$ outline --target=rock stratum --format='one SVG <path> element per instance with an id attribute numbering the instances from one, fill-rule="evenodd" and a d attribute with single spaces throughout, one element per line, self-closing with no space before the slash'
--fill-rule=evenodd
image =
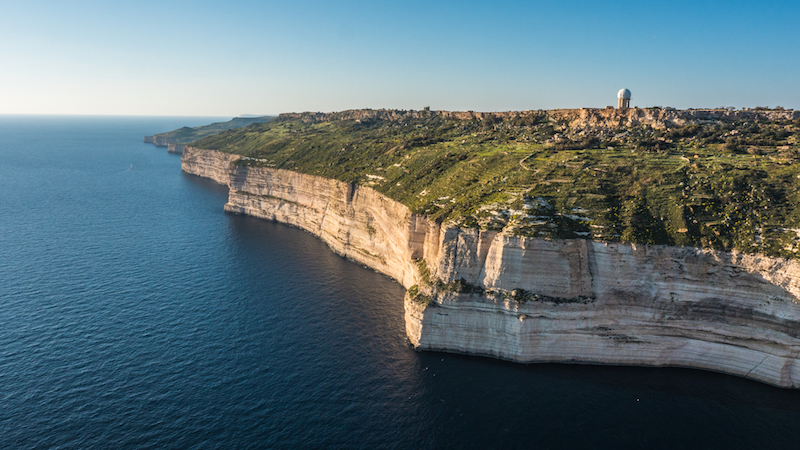
<path id="1" fill-rule="evenodd" d="M 226 211 L 281 222 L 304 229 L 319 237 L 337 253 L 394 278 L 408 289 L 405 300 L 405 318 L 408 337 L 416 348 L 481 355 L 517 361 L 691 367 L 732 374 L 783 387 L 800 388 L 800 263 L 794 260 L 697 248 L 600 242 L 581 239 L 558 240 L 517 237 L 498 232 L 436 224 L 423 215 L 412 214 L 407 207 L 367 187 L 286 170 L 235 164 L 241 156 L 186 146 L 182 158 L 182 170 L 227 185 L 230 190 Z"/>

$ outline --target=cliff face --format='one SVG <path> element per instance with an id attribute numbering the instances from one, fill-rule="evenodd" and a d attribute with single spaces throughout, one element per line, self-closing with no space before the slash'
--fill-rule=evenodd
<path id="1" fill-rule="evenodd" d="M 688 248 L 600 243 L 582 240 L 546 241 L 450 229 L 443 232 L 436 268 L 443 282 L 462 278 L 468 283 L 486 289 L 480 293 L 434 292 L 435 306 L 422 308 L 419 303 L 409 303 L 406 312 L 408 336 L 417 347 L 488 355 L 523 362 L 583 362 L 610 364 L 695 367 L 735 374 L 786 387 L 800 387 L 800 305 L 796 304 L 800 288 L 800 264 L 793 261 Z"/>
<path id="2" fill-rule="evenodd" d="M 307 230 L 319 237 L 338 253 L 390 276 L 407 286 L 414 282 L 414 270 L 413 259 L 421 256 L 424 252 L 424 239 L 428 226 L 427 221 L 411 214 L 407 208 L 370 189 L 329 179 L 282 170 L 241 166 L 234 166 L 231 171 L 229 200 L 224 209 L 231 213 L 245 214 L 289 224 Z"/>
<path id="3" fill-rule="evenodd" d="M 438 226 L 372 189 L 289 171 L 229 164 L 239 156 L 187 147 L 182 156 L 182 170 L 229 185 L 230 193 L 226 211 L 274 220 L 302 228 L 320 237 L 336 252 L 390 276 L 410 288 L 405 300 L 407 335 L 416 348 L 479 354 L 523 362 L 541 361 L 696 367 L 739 375 L 786 387 L 800 387 L 800 266 L 796 261 L 688 248 L 599 243 L 586 240 L 546 240 L 514 237 L 502 233 Z"/>
<path id="4" fill-rule="evenodd" d="M 216 182 L 222 184 L 227 185 L 230 178 L 230 172 L 231 162 L 241 158 L 237 155 L 215 151 L 198 149 L 188 146 L 183 149 L 181 160 L 182 171 L 202 177 L 211 179 Z"/>
<path id="5" fill-rule="evenodd" d="M 171 143 L 167 145 L 168 151 L 170 153 L 182 153 L 183 150 L 185 146 L 185 144 L 175 143 Z"/>
<path id="6" fill-rule="evenodd" d="M 414 262 L 426 253 L 426 238 L 437 234 L 438 226 L 430 223 L 424 217 L 411 214 L 408 208 L 368 188 L 320 177 L 283 170 L 235 165 L 229 164 L 239 156 L 215 151 L 203 150 L 186 146 L 182 156 L 182 170 L 229 186 L 230 191 L 225 210 L 232 213 L 245 214 L 292 225 L 313 233 L 329 245 L 335 252 L 390 276 L 408 287 L 415 283 L 416 269 Z"/>

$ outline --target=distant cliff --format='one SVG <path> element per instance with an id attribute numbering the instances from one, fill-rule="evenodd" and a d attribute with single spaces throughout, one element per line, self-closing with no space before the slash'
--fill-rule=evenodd
<path id="1" fill-rule="evenodd" d="M 363 185 L 262 166 L 247 165 L 236 155 L 186 146 L 182 158 L 182 170 L 230 186 L 230 195 L 224 210 L 291 224 L 317 235 L 336 252 L 390 276 L 408 288 L 405 301 L 407 334 L 414 347 L 490 356 L 522 362 L 560 362 L 693 367 L 729 373 L 784 387 L 800 388 L 800 263 L 794 260 L 686 247 L 598 242 L 585 239 L 543 239 L 514 236 L 501 231 L 440 224 Z"/>
<path id="2" fill-rule="evenodd" d="M 144 136 L 144 143 L 151 143 L 159 147 L 166 147 L 170 153 L 181 153 L 184 145 L 224 131 L 245 127 L 255 123 L 264 123 L 274 118 L 274 116 L 263 116 L 259 117 L 238 117 L 226 122 L 219 122 L 197 127 L 185 127 L 175 130 L 150 136 Z"/>

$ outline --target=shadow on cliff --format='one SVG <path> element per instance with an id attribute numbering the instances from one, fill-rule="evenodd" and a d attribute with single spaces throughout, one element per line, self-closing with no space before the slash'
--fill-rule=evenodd
<path id="1" fill-rule="evenodd" d="M 220 194 L 224 194 L 227 200 L 229 188 L 210 179 L 187 173 L 182 171 L 181 174 L 184 181 L 194 186 Z"/>

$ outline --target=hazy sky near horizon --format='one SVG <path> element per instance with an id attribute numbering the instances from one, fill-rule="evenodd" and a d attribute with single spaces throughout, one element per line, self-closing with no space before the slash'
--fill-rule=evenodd
<path id="1" fill-rule="evenodd" d="M 760 3 L 748 1 L 685 1 L 659 2 L 625 1 L 416 1 L 395 2 L 350 0 L 330 1 L 297 0 L 287 1 L 84 1 L 0 0 L 0 114 L 212 115 L 267 114 L 294 111 L 333 111 L 356 108 L 436 109 L 490 111 L 592 107 L 616 104 L 616 92 L 625 86 L 633 92 L 632 106 L 712 107 L 781 106 L 800 110 L 800 47 L 797 36 L 800 4 L 797 0 Z"/>

